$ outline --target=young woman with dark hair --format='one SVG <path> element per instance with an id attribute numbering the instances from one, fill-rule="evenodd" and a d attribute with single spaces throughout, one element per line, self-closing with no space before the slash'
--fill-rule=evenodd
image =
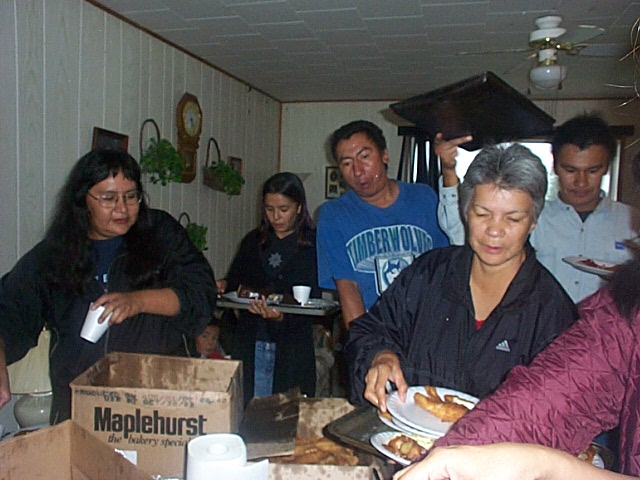
<path id="1" fill-rule="evenodd" d="M 311 316 L 286 314 L 268 305 L 265 296 L 271 293 L 290 294 L 294 285 L 306 285 L 312 287 L 311 297 L 317 297 L 321 294 L 317 282 L 317 274 L 315 240 L 315 227 L 308 210 L 304 188 L 299 178 L 292 173 L 284 172 L 273 176 L 265 182 L 262 195 L 263 213 L 260 225 L 245 236 L 231 265 L 226 281 L 218 281 L 218 288 L 222 291 L 236 291 L 241 285 L 263 294 L 261 298 L 251 302 L 250 308 L 239 312 L 231 355 L 235 359 L 243 360 L 245 404 L 254 396 L 262 396 L 284 392 L 296 386 L 300 387 L 303 394 L 314 396 L 316 375 Z"/>

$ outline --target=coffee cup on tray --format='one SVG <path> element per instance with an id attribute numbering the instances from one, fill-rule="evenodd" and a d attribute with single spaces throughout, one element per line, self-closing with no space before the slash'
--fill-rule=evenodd
<path id="1" fill-rule="evenodd" d="M 293 289 L 293 295 L 296 301 L 303 305 L 308 303 L 311 291 L 311 287 L 307 286 L 297 285 L 298 286 L 293 286 L 292 291 Z"/>

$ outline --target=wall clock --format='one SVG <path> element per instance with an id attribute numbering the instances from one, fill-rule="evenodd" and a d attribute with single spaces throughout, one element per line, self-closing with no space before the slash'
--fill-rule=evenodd
<path id="1" fill-rule="evenodd" d="M 183 164 L 182 183 L 190 183 L 196 176 L 197 156 L 197 150 L 199 146 L 199 141 L 202 130 L 202 110 L 196 96 L 189 93 L 185 93 L 180 100 L 177 107 L 176 115 L 176 119 L 178 131 L 178 151 L 183 158 L 184 166 Z"/>

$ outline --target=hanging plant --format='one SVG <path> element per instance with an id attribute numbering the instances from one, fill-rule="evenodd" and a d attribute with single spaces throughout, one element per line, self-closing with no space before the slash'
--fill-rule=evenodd
<path id="1" fill-rule="evenodd" d="M 245 181 L 240 172 L 233 168 L 231 164 L 222 161 L 219 147 L 215 139 L 211 137 L 208 142 L 207 149 L 205 166 L 203 168 L 203 183 L 213 189 L 225 192 L 229 195 L 238 195 Z M 211 142 L 213 143 L 217 152 L 217 161 L 209 164 Z"/>
<path id="2" fill-rule="evenodd" d="M 179 218 L 180 223 L 182 223 L 182 219 L 185 218 L 187 222 L 185 226 L 186 231 L 189 238 L 197 249 L 201 252 L 208 250 L 207 244 L 207 240 L 206 235 L 207 235 L 208 227 L 190 221 L 189 215 L 184 211 Z"/>
<path id="3" fill-rule="evenodd" d="M 154 184 L 159 182 L 164 186 L 171 182 L 180 182 L 182 178 L 183 168 L 183 161 L 182 157 L 173 146 L 169 140 L 160 138 L 159 128 L 156 122 L 152 119 L 146 119 L 142 125 L 140 135 L 140 149 L 142 153 L 142 135 L 145 124 L 150 122 L 154 125 L 156 132 L 156 137 L 150 139 L 146 150 L 141 154 L 140 161 L 141 168 L 144 173 L 150 174 L 149 180 Z"/>

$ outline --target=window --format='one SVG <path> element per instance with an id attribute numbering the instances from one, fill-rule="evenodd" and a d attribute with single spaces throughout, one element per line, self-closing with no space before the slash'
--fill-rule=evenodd
<path id="1" fill-rule="evenodd" d="M 530 149 L 533 153 L 539 157 L 547 170 L 548 174 L 548 189 L 546 198 L 549 199 L 553 197 L 557 194 L 557 177 L 553 171 L 553 158 L 551 152 L 551 144 L 547 142 L 524 141 L 520 143 Z M 618 147 L 615 156 L 608 172 L 603 178 L 601 187 L 605 194 L 615 200 L 617 199 L 617 186 L 620 152 L 620 143 L 618 140 Z M 459 148 L 458 152 L 456 170 L 458 177 L 462 180 L 471 162 L 480 150 L 477 150 L 472 152 Z"/>

